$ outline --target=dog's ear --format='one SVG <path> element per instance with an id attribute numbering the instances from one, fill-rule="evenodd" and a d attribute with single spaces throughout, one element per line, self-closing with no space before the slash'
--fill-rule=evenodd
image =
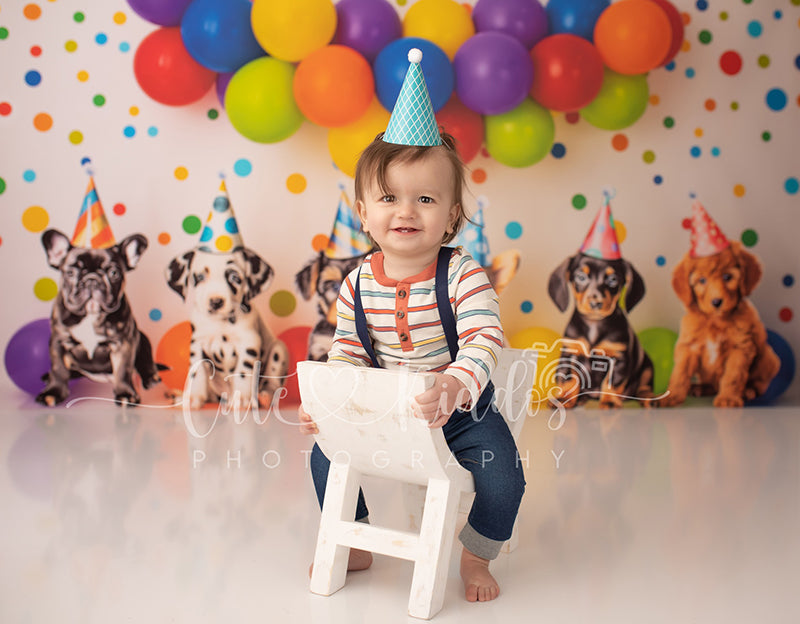
<path id="1" fill-rule="evenodd" d="M 247 283 L 247 289 L 245 293 L 244 303 L 246 303 L 268 287 L 274 272 L 270 265 L 265 262 L 258 254 L 248 248 L 244 248 L 235 252 L 242 255 L 244 262 L 245 272 Z"/>
<path id="2" fill-rule="evenodd" d="M 307 263 L 295 276 L 295 283 L 301 294 L 305 300 L 309 300 L 316 290 L 323 261 L 324 261 L 324 252 L 320 252 L 318 256 Z"/>
<path id="3" fill-rule="evenodd" d="M 148 245 L 147 238 L 141 234 L 133 234 L 122 240 L 117 246 L 125 263 L 125 268 L 129 271 L 134 269 L 137 265 Z"/>
<path id="4" fill-rule="evenodd" d="M 511 248 L 493 257 L 490 267 L 484 267 L 492 286 L 498 295 L 502 292 L 511 280 L 516 274 L 519 268 L 521 255 L 519 251 Z"/>
<path id="5" fill-rule="evenodd" d="M 569 290 L 568 286 L 569 278 L 568 272 L 574 256 L 565 259 L 551 274 L 548 283 L 548 294 L 561 312 L 566 310 L 569 303 Z"/>
<path id="6" fill-rule="evenodd" d="M 689 281 L 692 261 L 687 252 L 673 270 L 671 283 L 674 291 L 687 308 L 692 304 L 694 297 L 692 289 Z"/>
<path id="7" fill-rule="evenodd" d="M 188 283 L 190 268 L 195 252 L 192 250 L 174 258 L 168 266 L 165 272 L 168 285 L 185 300 Z"/>
<path id="8" fill-rule="evenodd" d="M 41 238 L 42 244 L 46 252 L 49 265 L 56 269 L 60 269 L 63 262 L 72 246 L 68 237 L 58 230 L 50 229 L 43 233 Z"/>
<path id="9" fill-rule="evenodd" d="M 739 241 L 733 241 L 731 244 L 732 251 L 742 270 L 742 275 L 740 281 L 740 289 L 742 296 L 747 296 L 753 291 L 760 281 L 762 274 L 762 268 L 761 263 L 757 257 L 744 249 Z"/>
<path id="10" fill-rule="evenodd" d="M 626 283 L 625 308 L 628 313 L 642 300 L 645 294 L 645 284 L 643 279 L 630 262 L 624 260 L 627 276 Z"/>

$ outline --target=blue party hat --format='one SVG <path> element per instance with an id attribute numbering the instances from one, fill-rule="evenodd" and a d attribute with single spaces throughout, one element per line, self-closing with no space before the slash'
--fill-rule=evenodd
<path id="1" fill-rule="evenodd" d="M 228 195 L 224 178 L 219 187 L 221 194 L 216 197 L 203 229 L 197 246 L 198 250 L 211 253 L 226 253 L 245 247 Z"/>
<path id="2" fill-rule="evenodd" d="M 372 248 L 372 243 L 366 233 L 361 230 L 360 223 L 355 218 L 351 204 L 342 186 L 336 215 L 328 245 L 325 250 L 325 256 L 332 258 L 348 258 L 365 254 Z"/>
<path id="3" fill-rule="evenodd" d="M 419 146 L 437 146 L 442 144 L 436 120 L 426 84 L 421 67 L 422 53 L 418 48 L 412 48 L 408 54 L 410 64 L 392 113 L 383 140 L 388 143 Z"/>
<path id="4" fill-rule="evenodd" d="M 470 219 L 455 239 L 454 243 L 462 247 L 482 266 L 487 266 L 490 252 L 488 240 L 484 233 L 484 219 L 481 205 L 475 214 L 470 217 Z"/>

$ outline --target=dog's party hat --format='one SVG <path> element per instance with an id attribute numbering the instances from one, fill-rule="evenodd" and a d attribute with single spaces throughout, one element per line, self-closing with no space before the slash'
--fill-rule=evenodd
<path id="1" fill-rule="evenodd" d="M 695 199 L 692 205 L 692 216 L 689 225 L 691 232 L 690 256 L 695 258 L 716 255 L 728 247 L 730 243 L 716 223 L 709 215 L 699 200 Z"/>
<path id="2" fill-rule="evenodd" d="M 212 253 L 225 253 L 245 247 L 239 231 L 239 227 L 228 196 L 225 180 L 222 179 L 219 189 L 221 194 L 216 197 L 201 234 L 197 248 L 201 251 Z"/>
<path id="3" fill-rule="evenodd" d="M 89 176 L 89 183 L 84 196 L 77 222 L 71 241 L 72 246 L 99 249 L 111 247 L 116 244 L 115 239 L 104 211 L 98 194 L 95 185 L 91 170 L 87 169 Z M 88 165 L 89 159 L 84 159 L 83 164 Z"/>
<path id="4" fill-rule="evenodd" d="M 421 67 L 422 53 L 418 48 L 412 48 L 407 55 L 410 64 L 390 118 L 383 140 L 389 143 L 405 145 L 426 146 L 434 146 L 441 145 L 441 139 L 425 80 Z"/>
<path id="5" fill-rule="evenodd" d="M 365 254 L 373 247 L 368 235 L 360 230 L 360 224 L 355 217 L 351 204 L 343 186 L 339 186 L 341 191 L 336 216 L 328 244 L 324 251 L 326 256 L 332 258 L 348 258 Z"/>
<path id="6" fill-rule="evenodd" d="M 487 266 L 490 250 L 488 240 L 484 233 L 484 226 L 483 207 L 479 202 L 479 209 L 470 219 L 459 233 L 454 240 L 454 244 L 461 246 L 482 266 Z"/>
<path id="7" fill-rule="evenodd" d="M 612 190 L 604 190 L 604 202 L 593 223 L 580 249 L 580 253 L 600 259 L 612 260 L 621 259 L 621 254 L 610 206 L 610 200 L 614 195 Z"/>

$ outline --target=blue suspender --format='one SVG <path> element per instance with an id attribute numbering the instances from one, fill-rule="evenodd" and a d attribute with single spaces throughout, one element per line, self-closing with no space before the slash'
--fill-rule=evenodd
<path id="1" fill-rule="evenodd" d="M 455 318 L 450 303 L 448 288 L 448 273 L 449 261 L 453 251 L 452 247 L 442 247 L 439 252 L 437 260 L 435 282 L 435 291 L 438 310 L 452 360 L 455 360 L 458 352 L 458 337 Z M 361 270 L 360 268 L 356 280 L 354 296 L 354 312 L 357 334 L 367 354 L 370 358 L 373 367 L 380 367 L 376 357 L 372 343 L 368 333 L 367 324 L 360 293 L 360 276 Z"/>

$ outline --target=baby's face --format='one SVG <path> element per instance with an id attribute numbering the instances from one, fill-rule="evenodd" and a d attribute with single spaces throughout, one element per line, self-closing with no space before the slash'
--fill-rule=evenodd
<path id="1" fill-rule="evenodd" d="M 451 232 L 460 206 L 454 201 L 454 177 L 451 163 L 442 149 L 433 149 L 423 158 L 414 162 L 392 162 L 386 170 L 387 190 L 382 192 L 375 179 L 365 190 L 364 201 L 358 203 L 357 208 L 364 231 L 369 233 L 379 246 L 388 260 L 394 257 L 408 258 L 413 257 L 428 258 L 437 254 L 446 233 Z"/>

